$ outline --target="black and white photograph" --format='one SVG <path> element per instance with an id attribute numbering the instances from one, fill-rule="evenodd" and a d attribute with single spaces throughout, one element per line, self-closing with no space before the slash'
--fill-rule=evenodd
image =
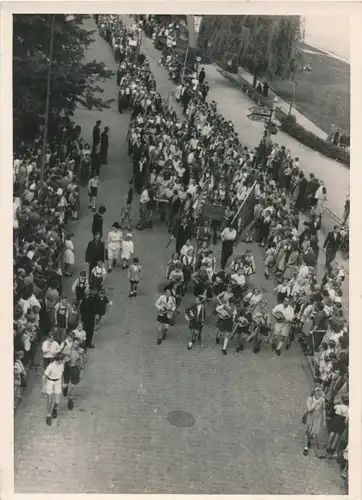
<path id="1" fill-rule="evenodd" d="M 349 495 L 350 396 L 349 262 L 351 93 L 350 16 L 326 11 L 318 15 L 242 14 L 237 15 L 135 14 L 17 13 L 12 14 L 13 248 L 13 355 L 14 457 L 14 494 Z"/>

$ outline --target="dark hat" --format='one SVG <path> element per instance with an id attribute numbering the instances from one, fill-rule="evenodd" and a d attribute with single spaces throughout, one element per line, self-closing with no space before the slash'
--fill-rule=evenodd
<path id="1" fill-rule="evenodd" d="M 116 223 L 113 223 L 112 227 L 117 228 L 115 229 L 120 229 L 120 226 L 118 222 L 114 222 Z"/>

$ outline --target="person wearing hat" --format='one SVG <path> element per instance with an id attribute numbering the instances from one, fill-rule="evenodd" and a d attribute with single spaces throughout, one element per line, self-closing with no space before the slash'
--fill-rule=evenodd
<path id="1" fill-rule="evenodd" d="M 108 236 L 107 250 L 108 256 L 108 270 L 109 274 L 112 270 L 112 266 L 116 265 L 117 258 L 118 259 L 122 241 L 123 234 L 117 221 L 112 225 L 112 229 L 109 231 Z"/>
<path id="2" fill-rule="evenodd" d="M 85 260 L 88 266 L 89 270 L 89 279 L 90 281 L 92 269 L 97 265 L 98 261 L 104 262 L 105 258 L 105 245 L 103 241 L 101 241 L 101 237 L 99 233 L 95 233 L 92 241 L 89 242 L 87 246 L 85 256 Z"/>
<path id="3" fill-rule="evenodd" d="M 196 339 L 199 339 L 202 348 L 202 332 L 205 321 L 206 316 L 206 312 L 205 301 L 206 299 L 204 295 L 200 295 L 196 297 L 196 303 L 187 308 L 185 312 L 185 317 L 189 322 L 189 337 L 188 350 L 191 350 L 193 345 L 196 341 Z"/>

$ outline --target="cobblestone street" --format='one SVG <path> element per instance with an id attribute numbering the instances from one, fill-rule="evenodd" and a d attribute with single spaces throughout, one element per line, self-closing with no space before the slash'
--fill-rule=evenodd
<path id="1" fill-rule="evenodd" d="M 70 412 L 62 399 L 58 417 L 49 428 L 45 423 L 45 401 L 40 393 L 41 367 L 33 385 L 27 389 L 15 417 L 15 493 L 92 493 L 257 494 L 344 494 L 345 490 L 336 462 L 317 459 L 312 452 L 307 458 L 302 455 L 304 433 L 301 418 L 311 385 L 309 367 L 297 343 L 277 358 L 267 346 L 256 356 L 249 347 L 242 353 L 236 355 L 234 340 L 226 357 L 222 355 L 220 346 L 215 345 L 215 318 L 209 317 L 205 330 L 204 349 L 187 350 L 187 324 L 183 314 L 184 308 L 192 302 L 192 294 L 186 296 L 175 326 L 171 328 L 168 338 L 161 346 L 156 346 L 157 330 L 155 302 L 164 279 L 166 263 L 174 248 L 165 249 L 169 236 L 163 223 L 156 221 L 152 230 L 133 231 L 134 249 L 145 271 L 137 299 L 128 298 L 128 282 L 125 272 L 118 267 L 107 278 L 108 294 L 113 303 L 94 339 L 96 348 L 90 351 L 84 378 L 76 390 L 74 411 Z M 110 126 L 110 144 L 109 165 L 102 167 L 99 203 L 105 204 L 104 233 L 118 220 L 124 197 L 128 191 L 132 168 L 125 141 L 130 114 L 119 115 L 115 101 L 110 109 L 102 113 L 80 110 L 74 120 L 82 126 L 82 136 L 90 142 L 96 118 L 102 120 L 102 126 Z M 92 213 L 87 211 L 87 192 L 83 189 L 81 219 L 74 224 L 77 273 L 83 267 L 85 247 L 91 238 Z M 172 88 L 166 72 L 156 64 L 159 54 L 145 38 L 142 50 L 151 63 L 159 91 L 167 99 Z M 261 287 L 269 303 L 274 306 L 273 280 L 265 281 L 262 264 L 263 255 L 256 245 L 249 245 L 255 255 L 257 270 L 255 285 Z M 116 68 L 111 49 L 96 33 L 96 40 L 89 51 L 89 59 L 103 61 L 110 70 Z M 195 419 L 195 426 L 188 428 L 172 427 L 167 419 L 168 413 L 175 410 L 188 411 Z M 105 98 L 117 98 L 116 79 L 103 83 Z M 138 198 L 133 205 L 133 225 L 138 221 Z M 68 297 L 73 279 L 65 278 Z M 87 20 L 86 28 L 97 29 L 93 20 Z M 240 252 L 246 249 L 242 242 L 238 248 Z M 220 263 L 220 247 L 216 255 Z M 214 92 L 210 99 L 218 99 Z"/>

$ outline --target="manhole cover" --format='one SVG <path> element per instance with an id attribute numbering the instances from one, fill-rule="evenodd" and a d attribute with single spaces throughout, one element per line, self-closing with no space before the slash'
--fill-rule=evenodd
<path id="1" fill-rule="evenodd" d="M 174 426 L 181 427 L 192 427 L 195 423 L 195 419 L 190 413 L 180 410 L 176 410 L 171 412 L 167 415 L 167 418 L 170 424 Z"/>

